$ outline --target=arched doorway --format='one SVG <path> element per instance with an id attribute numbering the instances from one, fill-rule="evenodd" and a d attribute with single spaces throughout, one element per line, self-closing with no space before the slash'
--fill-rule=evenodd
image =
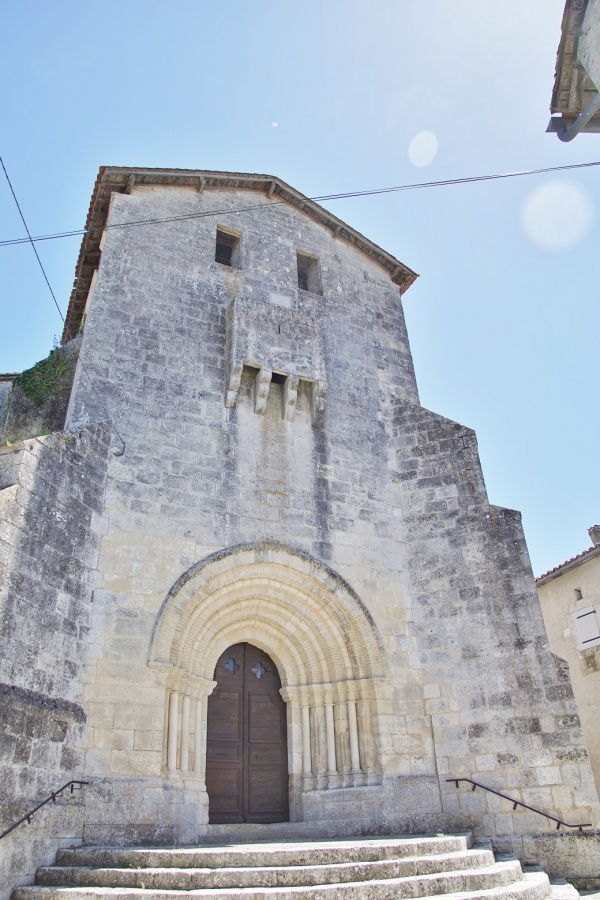
<path id="1" fill-rule="evenodd" d="M 208 702 L 217 685 L 213 677 L 217 663 L 235 644 L 249 642 L 269 657 L 280 678 L 288 732 L 289 792 L 289 819 L 303 822 L 306 795 L 331 789 L 380 785 L 385 764 L 396 760 L 389 731 L 392 720 L 386 654 L 376 626 L 365 604 L 339 575 L 310 556 L 270 541 L 220 552 L 192 566 L 170 590 L 157 617 L 149 653 L 149 665 L 165 687 L 164 776 L 199 798 L 204 823 L 209 821 L 209 800 L 206 788 L 207 732 Z"/>
<path id="2" fill-rule="evenodd" d="M 258 823 L 288 821 L 288 782 L 286 708 L 280 693 L 281 683 L 276 666 L 267 654 L 249 643 L 238 643 L 228 648 L 218 659 L 214 673 L 215 689 L 208 698 L 207 719 L 206 785 L 209 800 L 209 820 L 210 824 L 251 822 Z"/>

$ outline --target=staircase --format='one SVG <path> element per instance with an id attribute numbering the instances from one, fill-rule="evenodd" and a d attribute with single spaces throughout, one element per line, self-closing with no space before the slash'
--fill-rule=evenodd
<path id="1" fill-rule="evenodd" d="M 446 896 L 456 900 L 543 900 L 551 895 L 547 875 L 538 871 L 524 874 L 517 860 L 496 861 L 490 848 L 471 848 L 469 836 L 449 836 L 297 841 L 159 849 L 123 848 L 82 848 L 58 851 L 56 866 L 38 869 L 35 886 L 14 889 L 11 900 L 92 900 L 97 897 L 118 900 L 180 900 L 187 895 L 210 900 L 231 900 L 246 897 L 250 900 L 404 900 Z"/>

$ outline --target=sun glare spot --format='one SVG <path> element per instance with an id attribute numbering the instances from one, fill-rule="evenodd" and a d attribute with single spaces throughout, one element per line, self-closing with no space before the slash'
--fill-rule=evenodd
<path id="1" fill-rule="evenodd" d="M 438 141 L 436 135 L 429 131 L 422 131 L 413 137 L 408 146 L 408 157 L 410 162 L 417 167 L 425 167 L 431 164 L 437 155 L 438 149 Z"/>
<path id="2" fill-rule="evenodd" d="M 552 181 L 538 187 L 529 194 L 521 208 L 521 225 L 527 237 L 535 246 L 548 251 L 562 251 L 575 245 L 583 239 L 589 230 L 593 219 L 593 210 L 586 194 L 576 185 L 561 181 Z"/>

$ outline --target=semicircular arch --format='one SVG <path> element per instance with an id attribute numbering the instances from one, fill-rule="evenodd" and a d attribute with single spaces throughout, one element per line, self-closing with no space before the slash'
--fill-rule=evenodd
<path id="1" fill-rule="evenodd" d="M 238 547 L 215 554 L 194 565 L 173 585 L 160 610 L 155 624 L 149 654 L 149 663 L 210 681 L 219 654 L 236 641 L 253 641 L 279 663 L 283 687 L 386 678 L 387 670 L 382 641 L 368 609 L 351 587 L 335 572 L 310 556 L 277 543 L 271 542 Z"/>

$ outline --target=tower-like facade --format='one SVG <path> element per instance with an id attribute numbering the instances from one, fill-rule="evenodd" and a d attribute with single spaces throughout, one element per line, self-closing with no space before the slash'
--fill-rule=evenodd
<path id="1" fill-rule="evenodd" d="M 12 532 L 3 593 L 5 680 L 17 687 L 22 705 L 45 696 L 64 704 L 66 726 L 52 768 L 90 781 L 79 817 L 85 842 L 197 841 L 216 823 L 290 821 L 319 824 L 320 832 L 336 834 L 474 829 L 499 839 L 539 830 L 538 821 L 489 795 L 460 792 L 447 778 L 471 777 L 570 820 L 595 821 L 597 801 L 566 672 L 548 647 L 518 513 L 488 504 L 473 432 L 420 406 L 400 296 L 417 276 L 406 266 L 275 177 L 195 171 L 103 168 L 96 184 L 64 338 L 84 332 L 64 432 L 19 444 L 1 458 L 7 487 L 0 495 Z M 24 620 L 27 597 L 39 597 L 40 623 Z M 19 655 L 5 635 L 19 633 Z M 39 568 L 25 575 L 31 558 Z"/>

